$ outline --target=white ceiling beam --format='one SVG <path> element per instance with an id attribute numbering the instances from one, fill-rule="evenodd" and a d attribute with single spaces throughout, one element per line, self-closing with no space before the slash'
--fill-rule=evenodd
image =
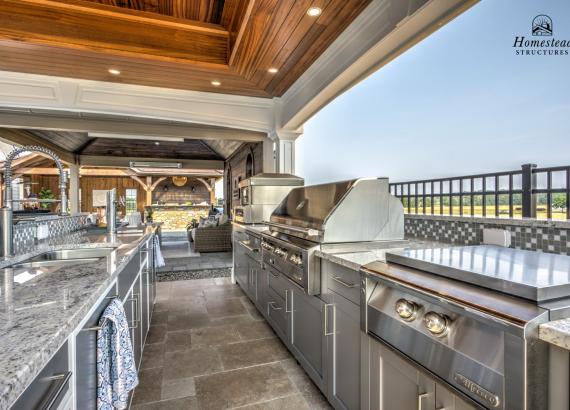
<path id="1" fill-rule="evenodd" d="M 129 168 L 129 163 L 132 161 L 149 162 L 164 162 L 175 161 L 181 163 L 182 168 L 186 168 L 212 170 L 224 170 L 224 161 L 214 160 L 198 160 L 176 159 L 154 158 L 125 157 L 105 156 L 97 156 L 79 155 L 79 165 L 84 166 L 111 167 L 116 167 Z M 175 175 L 180 169 L 168 169 L 169 174 Z"/>

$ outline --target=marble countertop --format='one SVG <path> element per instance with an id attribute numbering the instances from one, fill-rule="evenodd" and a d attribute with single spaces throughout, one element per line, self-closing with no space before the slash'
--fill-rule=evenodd
<path id="1" fill-rule="evenodd" d="M 97 301 L 110 286 L 124 267 L 132 258 L 140 244 L 156 229 L 152 226 L 142 226 L 137 228 L 122 228 L 116 236 L 105 233 L 84 231 L 76 235 L 71 235 L 38 247 L 32 252 L 0 261 L 0 272 L 2 288 L 0 290 L 0 409 L 9 408 L 77 327 Z M 62 266 L 43 268 L 6 268 L 11 265 L 49 250 L 108 246 L 117 247 L 110 256 L 97 262 L 71 264 Z"/>
<path id="2" fill-rule="evenodd" d="M 315 255 L 321 258 L 354 270 L 359 270 L 362 266 L 375 261 L 385 261 L 386 252 L 407 249 L 433 248 L 440 247 L 448 247 L 452 246 L 451 244 L 434 241 L 410 239 L 412 240 L 397 241 L 375 242 L 348 244 L 341 244 L 325 246 L 324 248 L 315 252 Z"/>

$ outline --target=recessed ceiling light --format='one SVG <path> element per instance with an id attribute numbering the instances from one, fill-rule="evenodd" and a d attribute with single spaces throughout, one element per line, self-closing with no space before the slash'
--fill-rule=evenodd
<path id="1" fill-rule="evenodd" d="M 307 14 L 312 17 L 316 17 L 322 14 L 322 9 L 318 7 L 312 7 L 307 10 Z"/>
<path id="2" fill-rule="evenodd" d="M 211 83 L 213 86 L 217 86 L 216 87 L 221 85 L 221 83 L 222 82 L 218 81 L 214 80 L 216 81 L 211 81 Z"/>
<path id="3" fill-rule="evenodd" d="M 154 144 L 157 146 L 160 145 L 160 142 L 156 141 L 155 142 Z"/>
<path id="4" fill-rule="evenodd" d="M 113 75 L 119 75 L 121 72 L 117 69 L 108 69 L 108 72 Z"/>
<path id="5" fill-rule="evenodd" d="M 274 67 L 268 69 L 268 71 L 269 73 L 274 74 L 278 72 L 278 69 L 276 68 L 272 68 Z"/>

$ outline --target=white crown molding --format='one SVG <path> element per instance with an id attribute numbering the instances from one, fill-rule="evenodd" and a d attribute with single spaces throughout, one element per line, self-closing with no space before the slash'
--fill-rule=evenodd
<path id="1" fill-rule="evenodd" d="M 414 2 L 399 0 L 373 0 L 369 5 L 347 28 L 333 43 L 287 91 L 281 98 L 276 100 L 276 126 L 283 129 L 296 130 L 321 109 L 335 98 L 377 70 L 443 25 L 475 4 L 479 0 L 448 0 L 444 1 L 434 0 L 426 1 L 424 5 L 410 14 L 408 8 Z"/>
<path id="2" fill-rule="evenodd" d="M 228 127 L 256 131 L 267 132 L 274 128 L 274 101 L 269 99 L 193 91 L 180 90 L 125 84 L 120 84 L 77 79 L 0 71 L 0 107 L 15 108 L 59 110 L 64 111 L 93 113 L 122 116 L 132 116 Z"/>

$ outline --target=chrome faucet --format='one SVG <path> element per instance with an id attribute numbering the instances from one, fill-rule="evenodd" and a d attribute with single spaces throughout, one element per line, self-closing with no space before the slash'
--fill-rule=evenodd
<path id="1" fill-rule="evenodd" d="M 4 193 L 3 206 L 0 210 L 0 257 L 13 256 L 13 203 L 30 201 L 37 202 L 60 202 L 60 214 L 63 215 L 67 214 L 67 200 L 66 185 L 67 179 L 61 159 L 52 151 L 44 147 L 38 146 L 24 146 L 15 149 L 6 156 L 4 168 Z M 12 196 L 12 161 L 19 155 L 24 152 L 31 152 L 29 151 L 43 154 L 53 159 L 59 171 L 60 201 L 35 199 L 27 200 L 14 200 Z"/>

